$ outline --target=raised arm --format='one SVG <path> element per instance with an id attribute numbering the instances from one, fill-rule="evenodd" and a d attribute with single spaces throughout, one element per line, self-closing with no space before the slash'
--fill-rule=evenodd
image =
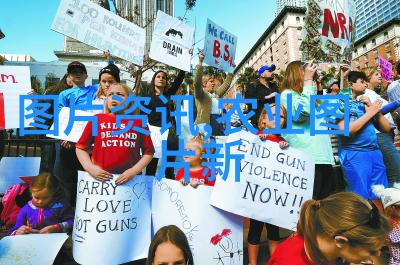
<path id="1" fill-rule="evenodd" d="M 176 94 L 177 91 L 181 85 L 184 79 L 185 75 L 185 71 L 181 70 L 180 70 L 178 74 L 174 80 L 174 82 L 172 84 L 169 88 L 167 92 L 169 95 L 173 95 Z"/>
<path id="2" fill-rule="evenodd" d="M 202 81 L 203 71 L 202 66 L 204 58 L 204 55 L 202 51 L 199 54 L 199 63 L 197 67 L 196 68 L 194 79 L 194 96 L 196 100 L 201 100 L 204 98 L 205 94 L 204 89 L 203 91 Z"/>

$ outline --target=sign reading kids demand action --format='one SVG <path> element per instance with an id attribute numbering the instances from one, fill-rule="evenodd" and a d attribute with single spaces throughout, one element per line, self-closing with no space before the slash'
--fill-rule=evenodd
<path id="1" fill-rule="evenodd" d="M 233 72 L 235 65 L 234 61 L 235 57 L 237 41 L 237 37 L 216 24 L 209 19 L 207 21 L 205 38 L 204 49 L 204 62 L 209 65 L 217 68 L 222 70 L 226 72 Z"/>
<path id="2" fill-rule="evenodd" d="M 152 210 L 153 226 L 155 232 L 163 226 L 172 225 L 177 225 L 185 234 L 191 247 L 194 259 L 194 264 L 243 264 L 243 234 L 242 217 L 229 213 L 214 207 L 208 203 L 213 187 L 205 186 L 200 186 L 195 189 L 190 186 L 183 186 L 179 181 L 165 179 L 161 181 L 153 180 Z"/>
<path id="3" fill-rule="evenodd" d="M 142 65 L 143 61 L 145 41 L 145 29 L 139 27 L 132 23 L 88 0 L 62 0 L 52 24 L 51 29 L 67 36 L 104 51 L 109 50 L 111 54 L 118 57 L 138 65 Z"/>
<path id="4" fill-rule="evenodd" d="M 81 264 L 119 264 L 147 257 L 147 253 L 151 235 L 151 202 L 150 202 L 152 178 L 144 176 L 138 176 L 123 185 L 116 186 L 114 180 L 107 182 L 101 182 L 96 180 L 85 172 L 80 171 L 79 174 L 77 190 L 77 200 L 72 241 L 73 239 L 73 255 L 75 260 Z"/>
<path id="5" fill-rule="evenodd" d="M 168 15 L 161 11 L 158 11 L 153 33 L 149 57 L 155 60 L 186 71 L 190 71 L 190 65 L 191 55 L 189 52 L 193 43 L 193 39 L 194 29 L 180 20 Z"/>
<path id="6" fill-rule="evenodd" d="M 304 54 L 305 59 L 313 59 L 320 61 L 331 62 L 340 61 L 342 55 L 348 52 L 354 34 L 355 10 L 354 2 L 351 0 L 308 0 L 307 15 L 306 13 L 305 27 L 306 35 L 303 41 L 301 48 Z"/>
<path id="7" fill-rule="evenodd" d="M 241 145 L 231 147 L 230 154 L 244 154 L 244 158 L 240 162 L 240 182 L 235 182 L 234 170 L 229 176 L 226 181 L 218 178 L 211 197 L 210 203 L 215 206 L 229 212 L 279 226 L 288 229 L 295 230 L 301 205 L 304 201 L 312 198 L 314 179 L 314 163 L 312 158 L 303 152 L 290 148 L 284 150 L 280 149 L 278 144 L 270 141 L 262 142 L 258 136 L 242 130 L 241 132 L 229 135 L 227 142 L 231 142 L 241 140 Z M 229 168 L 236 168 L 233 159 Z"/>

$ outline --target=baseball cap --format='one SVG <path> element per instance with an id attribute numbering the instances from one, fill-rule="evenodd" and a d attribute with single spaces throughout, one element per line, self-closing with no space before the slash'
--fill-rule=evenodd
<path id="1" fill-rule="evenodd" d="M 84 64 L 78 61 L 74 61 L 70 63 L 67 68 L 67 73 L 70 74 L 80 72 L 85 72 L 83 73 L 87 74 L 87 72 L 86 68 Z"/>
<path id="2" fill-rule="evenodd" d="M 269 71 L 275 71 L 276 68 L 277 67 L 273 64 L 269 66 L 267 65 L 261 67 L 258 72 L 258 77 L 260 77 L 262 73 L 268 70 Z"/>

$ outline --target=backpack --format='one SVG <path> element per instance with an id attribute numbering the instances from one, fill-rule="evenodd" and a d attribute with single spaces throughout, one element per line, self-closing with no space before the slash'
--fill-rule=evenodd
<path id="1" fill-rule="evenodd" d="M 14 226 L 20 210 L 30 199 L 29 186 L 24 183 L 16 184 L 12 186 L 7 190 L 2 199 L 3 209 L 1 213 L 0 218 L 5 224 L 7 226 Z"/>

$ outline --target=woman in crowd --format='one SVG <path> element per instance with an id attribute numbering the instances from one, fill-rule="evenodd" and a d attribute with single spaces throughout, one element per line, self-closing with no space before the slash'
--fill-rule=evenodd
<path id="1" fill-rule="evenodd" d="M 322 200 L 309 200 L 303 203 L 297 228 L 297 234 L 291 237 L 281 244 L 269 260 L 268 265 L 310 265 L 347 264 L 351 263 L 360 264 L 372 264 L 380 254 L 381 248 L 385 245 L 385 241 L 391 229 L 390 223 L 386 217 L 382 215 L 373 203 L 365 200 L 353 193 L 345 192 L 341 192 L 330 196 Z"/>
<path id="2" fill-rule="evenodd" d="M 334 192 L 336 188 L 334 183 L 334 174 L 332 165 L 334 164 L 333 152 L 329 135 L 325 134 L 317 134 L 311 137 L 310 130 L 310 124 L 311 95 L 317 95 L 317 89 L 314 78 L 317 67 L 315 64 L 311 63 L 304 65 L 299 61 L 293 61 L 287 67 L 283 81 L 281 85 L 281 104 L 286 108 L 287 112 L 291 109 L 292 117 L 287 117 L 288 121 L 292 119 L 292 127 L 286 129 L 301 129 L 302 133 L 283 133 L 282 136 L 288 142 L 291 147 L 301 150 L 313 157 L 315 161 L 315 174 L 313 199 L 321 199 L 326 197 Z M 315 123 L 316 129 L 323 130 L 327 130 L 327 128 L 323 128 L 318 125 L 322 122 L 327 123 L 321 119 L 316 119 Z M 288 97 L 292 97 L 292 102 L 291 106 L 288 105 Z M 293 118 L 299 113 L 297 120 Z M 314 104 L 318 104 L 316 100 Z"/>

